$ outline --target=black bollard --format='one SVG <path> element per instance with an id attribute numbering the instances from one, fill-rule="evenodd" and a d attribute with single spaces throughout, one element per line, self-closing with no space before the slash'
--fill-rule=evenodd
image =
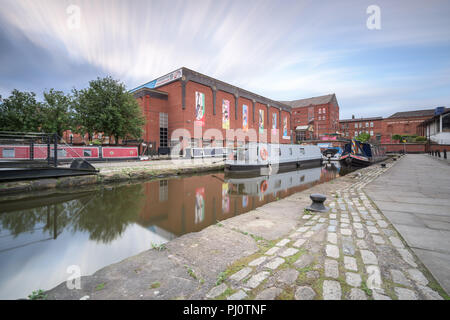
<path id="1" fill-rule="evenodd" d="M 382 163 L 381 166 L 382 168 L 386 168 L 386 164 L 384 163 Z"/>
<path id="2" fill-rule="evenodd" d="M 305 208 L 311 211 L 324 212 L 328 212 L 329 208 L 324 206 L 324 203 L 326 199 L 326 196 L 322 194 L 311 194 L 310 197 L 312 201 L 312 203 L 309 207 Z"/>
<path id="3" fill-rule="evenodd" d="M 447 159 L 447 153 L 445 148 L 443 151 L 444 160 L 445 159 Z"/>
<path id="4" fill-rule="evenodd" d="M 439 159 L 441 157 L 440 150 L 438 150 L 437 152 L 438 154 Z"/>

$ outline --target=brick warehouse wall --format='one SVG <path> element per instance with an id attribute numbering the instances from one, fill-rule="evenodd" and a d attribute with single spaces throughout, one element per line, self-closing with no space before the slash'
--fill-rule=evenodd
<path id="1" fill-rule="evenodd" d="M 419 134 L 418 127 L 423 121 L 428 119 L 431 117 L 405 117 L 403 118 L 387 118 L 383 119 L 382 124 L 382 141 L 388 142 L 392 141 L 391 138 L 392 136 L 397 134 L 402 135 L 406 135 Z"/>
<path id="2" fill-rule="evenodd" d="M 253 101 L 244 97 L 237 97 L 237 113 L 236 110 L 236 97 L 231 93 L 220 90 L 216 90 L 216 109 L 214 114 L 213 101 L 213 90 L 208 86 L 192 81 L 187 81 L 185 89 L 185 109 L 182 108 L 182 85 L 180 80 L 158 87 L 157 90 L 168 94 L 166 100 L 148 95 L 137 98 L 139 104 L 146 119 L 145 131 L 143 138 L 149 141 L 156 141 L 156 147 L 159 147 L 159 112 L 164 112 L 168 114 L 169 130 L 169 140 L 176 129 L 183 128 L 187 130 L 192 138 L 199 139 L 199 145 L 203 145 L 200 140 L 214 138 L 217 140 L 227 140 L 227 130 L 222 128 L 222 103 L 224 99 L 230 101 L 230 129 L 242 129 L 243 123 L 243 104 L 247 105 L 248 109 L 248 128 L 252 129 L 256 132 L 256 136 L 249 134 L 241 136 L 234 140 L 245 141 L 257 141 L 258 138 L 263 142 L 277 142 L 280 137 L 279 143 L 290 143 L 291 139 L 282 139 L 283 129 L 283 118 L 287 116 L 288 135 L 291 135 L 290 116 L 289 112 L 274 107 L 270 107 L 268 113 L 268 106 L 259 102 L 255 102 L 255 109 L 253 118 Z M 205 95 L 205 125 L 200 133 L 194 130 L 195 112 L 195 92 L 199 91 Z M 264 127 L 267 131 L 267 137 L 259 132 L 259 110 L 264 110 Z M 273 113 L 277 114 L 276 134 L 271 137 L 272 117 Z M 208 129 L 219 129 L 223 137 L 217 136 Z M 203 137 L 199 135 L 203 133 Z"/>

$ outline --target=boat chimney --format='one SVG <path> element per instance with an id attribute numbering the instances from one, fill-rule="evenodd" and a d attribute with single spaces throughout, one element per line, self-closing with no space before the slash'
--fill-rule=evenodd
<path id="1" fill-rule="evenodd" d="M 355 115 L 352 115 L 352 119 L 355 119 Z"/>

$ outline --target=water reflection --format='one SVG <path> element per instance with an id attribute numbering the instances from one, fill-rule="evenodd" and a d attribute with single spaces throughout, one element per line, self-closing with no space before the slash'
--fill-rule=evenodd
<path id="1" fill-rule="evenodd" d="M 266 177 L 246 178 L 227 177 L 222 173 L 177 178 L 104 188 L 97 188 L 83 192 L 61 194 L 0 203 L 0 298 L 5 299 L 24 297 L 32 291 L 39 288 L 48 289 L 65 280 L 69 275 L 66 271 L 69 265 L 79 265 L 83 275 L 91 274 L 104 266 L 121 260 L 150 248 L 152 244 L 160 244 L 186 233 L 198 231 L 214 223 L 251 210 L 264 204 L 308 188 L 317 183 L 334 179 L 343 169 L 335 165 L 320 167 L 278 174 Z"/>

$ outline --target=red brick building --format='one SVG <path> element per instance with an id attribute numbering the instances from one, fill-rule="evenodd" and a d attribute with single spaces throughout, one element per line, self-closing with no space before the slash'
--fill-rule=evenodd
<path id="1" fill-rule="evenodd" d="M 290 106 L 278 101 L 272 100 L 183 67 L 162 77 L 131 90 L 141 107 L 146 119 L 143 140 L 154 148 L 165 148 L 180 145 L 184 147 L 227 146 L 241 145 L 249 141 L 256 141 L 276 143 L 291 143 L 291 110 Z"/>
<path id="2" fill-rule="evenodd" d="M 392 142 L 392 135 L 413 135 L 415 134 L 420 135 L 420 130 L 418 130 L 418 126 L 424 121 L 433 117 L 435 109 L 416 110 L 414 111 L 399 112 L 395 113 L 387 118 L 383 119 L 382 124 L 382 131 L 383 133 L 381 142 L 386 143 Z"/>
<path id="3" fill-rule="evenodd" d="M 362 133 L 367 133 L 371 135 L 371 140 L 381 142 L 383 131 L 383 124 L 382 126 L 383 118 L 381 117 L 359 118 L 355 118 L 353 115 L 352 119 L 344 119 L 339 121 L 340 125 L 340 133 L 343 138 L 351 139 L 357 136 Z"/>
<path id="4" fill-rule="evenodd" d="M 292 107 L 291 119 L 291 126 L 295 132 L 295 142 L 300 141 L 314 139 L 319 139 L 322 135 L 338 133 L 339 127 L 339 107 L 335 93 L 332 94 L 310 98 L 291 101 L 284 101 L 282 102 Z"/>

